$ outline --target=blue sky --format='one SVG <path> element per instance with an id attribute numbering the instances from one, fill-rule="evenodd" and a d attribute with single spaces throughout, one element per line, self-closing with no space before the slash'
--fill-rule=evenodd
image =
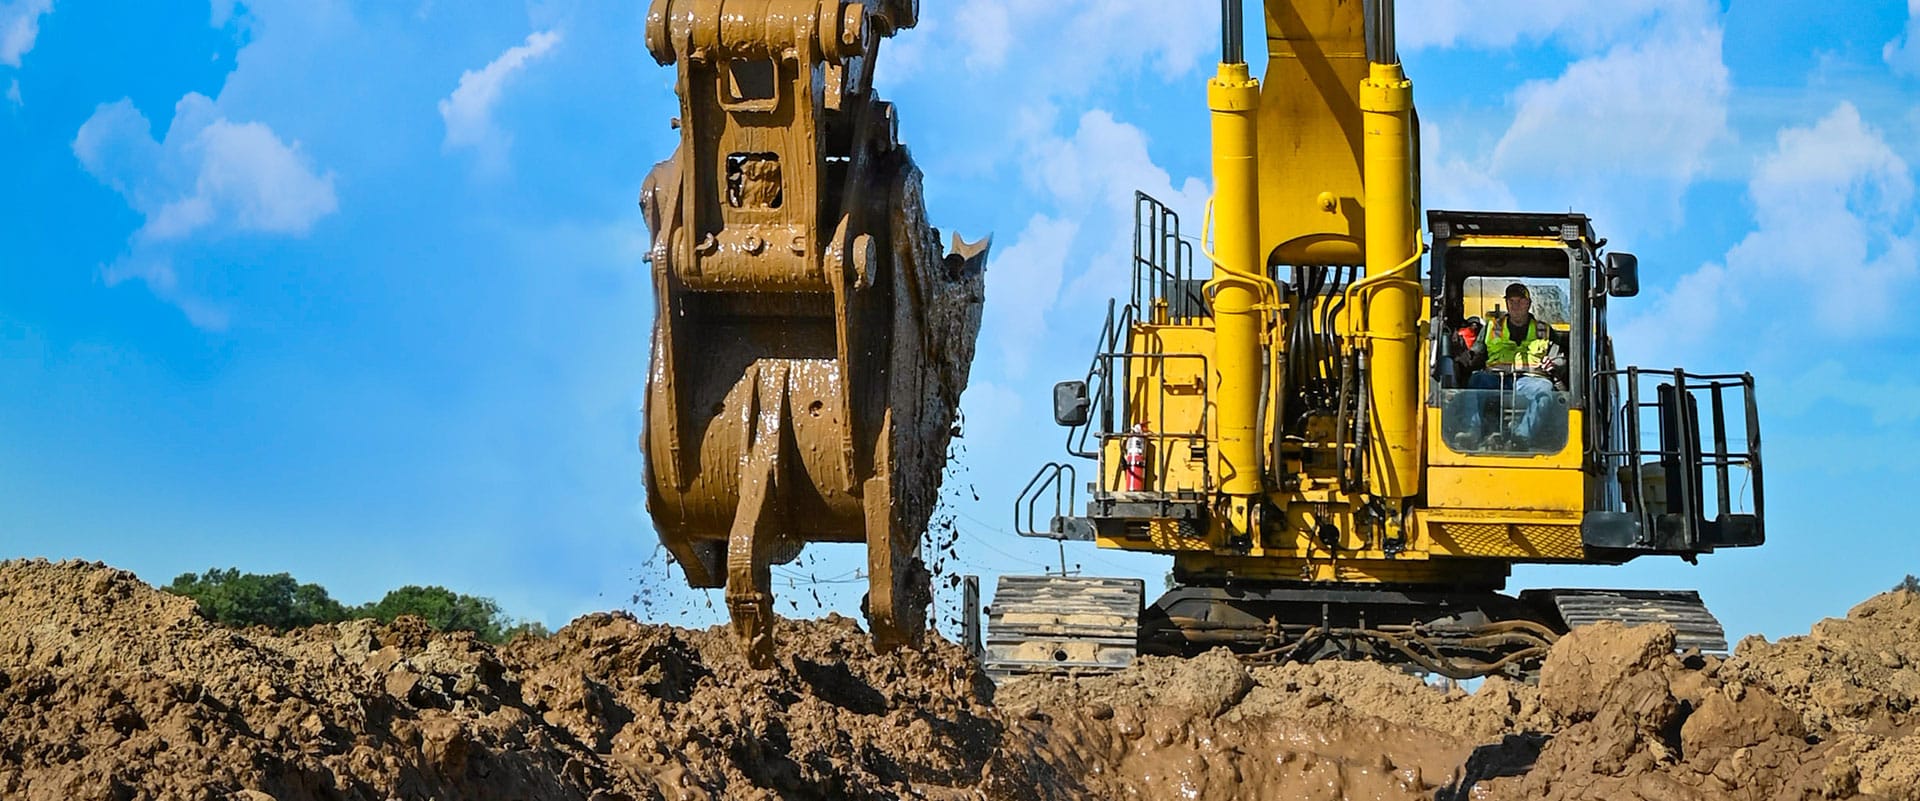
<path id="1" fill-rule="evenodd" d="M 356 602 L 409 582 L 495 596 L 511 613 L 556 624 L 648 594 L 640 613 L 675 622 L 715 622 L 719 597 L 679 589 L 645 517 L 637 439 L 652 303 L 636 196 L 644 174 L 674 146 L 672 77 L 643 51 L 643 3 L 272 0 L 134 4 L 61 0 L 0 0 L 0 555 L 98 558 L 158 581 L 213 566 L 292 573 Z M 1791 634 L 1920 569 L 1908 506 L 1920 468 L 1920 355 L 1904 324 L 1920 278 L 1914 166 L 1920 155 L 1920 0 L 1855 4 L 1812 20 L 1794 2 L 1404 2 L 1400 44 L 1423 114 L 1425 196 L 1430 207 L 1588 211 L 1615 247 L 1640 254 L 1646 292 L 1619 312 L 1624 358 L 1644 365 L 1755 372 L 1767 442 L 1770 544 L 1685 563 L 1649 559 L 1618 569 L 1519 569 L 1513 586 L 1698 586 L 1734 633 Z M 1131 191 L 1144 188 L 1197 220 L 1208 188 L 1203 84 L 1217 55 L 1216 17 L 1204 3 L 928 0 L 921 25 L 883 47 L 879 81 L 926 176 L 930 218 L 944 229 L 995 236 L 988 305 L 948 511 L 960 533 L 957 569 L 988 574 L 1032 571 L 1059 559 L 1052 545 L 1009 535 L 1012 498 L 1037 464 L 1060 456 L 1047 405 L 1051 382 L 1084 371 L 1105 298 L 1125 283 Z M 841 581 L 860 561 L 854 547 L 817 547 L 787 571 L 798 615 L 855 608 L 860 585 Z M 1079 548 L 1066 557 L 1090 572 L 1137 572 L 1156 586 L 1166 561 Z"/>

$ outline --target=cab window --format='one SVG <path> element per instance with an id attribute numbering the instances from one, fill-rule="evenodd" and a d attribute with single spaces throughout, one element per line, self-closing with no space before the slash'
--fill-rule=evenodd
<path id="1" fill-rule="evenodd" d="M 1451 379 L 1439 391 L 1442 436 L 1445 446 L 1459 453 L 1494 455 L 1540 455 L 1563 451 L 1568 435 L 1569 330 L 1572 322 L 1570 282 L 1564 278 L 1473 276 L 1461 281 L 1451 325 Z M 1514 282 L 1527 286 L 1529 323 L 1524 329 L 1513 324 L 1506 291 Z"/>

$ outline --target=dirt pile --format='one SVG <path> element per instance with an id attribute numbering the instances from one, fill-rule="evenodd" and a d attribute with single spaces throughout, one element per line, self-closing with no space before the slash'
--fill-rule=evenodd
<path id="1" fill-rule="evenodd" d="M 1122 674 L 1065 681 L 1023 679 L 995 689 L 963 651 L 939 642 L 922 651 L 876 654 L 859 628 L 844 618 L 783 624 L 778 668 L 754 672 L 723 630 L 687 631 L 608 613 L 583 617 L 548 639 L 523 639 L 502 647 L 428 631 L 416 621 L 321 626 L 285 635 L 224 629 L 199 618 L 191 601 L 158 592 L 123 571 L 85 563 L 0 562 L 0 799 L 623 799 L 784 798 L 1495 799 L 1920 799 L 1920 595 L 1884 594 L 1798 638 L 1744 641 L 1730 658 L 1673 656 L 1671 630 L 1603 625 L 1580 630 L 1555 646 L 1537 687 L 1494 679 L 1470 693 L 1367 664 L 1246 667 L 1222 651 L 1191 660 L 1146 659 Z"/>
<path id="2" fill-rule="evenodd" d="M 1889 592 L 1855 607 L 1846 619 L 1822 621 L 1810 635 L 1770 644 L 1756 637 L 1741 642 L 1730 659 L 1674 657 L 1670 630 L 1603 625 L 1577 632 L 1557 645 L 1543 671 L 1540 688 L 1544 707 L 1553 717 L 1555 734 L 1526 775 L 1491 782 L 1488 798 L 1733 799 L 1816 798 L 1878 798 L 1920 801 L 1920 719 L 1913 704 L 1920 695 L 1920 595 Z"/>
<path id="3" fill-rule="evenodd" d="M 1541 673 L 1542 705 L 1552 719 L 1554 734 L 1525 775 L 1493 781 L 1491 797 L 1664 799 L 1808 797 L 1809 780 L 1818 790 L 1817 754 L 1797 720 L 1770 694 L 1725 681 L 1732 674 L 1718 659 L 1674 656 L 1672 629 L 1601 624 L 1575 633 L 1558 644 Z"/>
<path id="4" fill-rule="evenodd" d="M 852 621 L 837 619 L 786 625 L 778 669 L 752 671 L 724 631 L 696 632 L 639 623 L 624 615 L 585 616 L 552 637 L 494 648 L 463 634 L 436 635 L 408 617 L 391 627 L 363 621 L 278 635 L 264 630 L 232 631 L 200 619 L 191 600 L 160 593 L 124 571 L 82 563 L 0 563 L 0 798 L 25 801 L 81 799 L 434 799 L 975 798 L 1065 798 L 1080 793 L 1072 777 L 1046 762 L 990 705 L 991 684 L 961 650 L 948 645 L 878 656 Z"/>
<path id="5" fill-rule="evenodd" d="M 1920 594 L 1892 593 L 1868 600 L 1842 620 L 1823 621 L 1808 635 L 1771 643 L 1750 637 L 1728 658 L 1675 655 L 1672 629 L 1601 624 L 1579 630 L 1557 642 L 1535 687 L 1490 678 L 1474 693 L 1436 687 L 1377 666 L 1339 663 L 1245 669 L 1222 651 L 1191 661 L 1147 659 L 1122 674 L 1069 682 L 1022 680 L 1000 688 L 1001 708 L 1041 719 L 1106 796 L 1123 798 L 1494 799 L 1881 799 L 1920 801 Z"/>
<path id="6" fill-rule="evenodd" d="M 1426 799 L 1458 782 L 1455 775 L 1480 744 L 1500 741 L 1509 734 L 1546 725 L 1536 689 L 1492 678 L 1475 694 L 1429 686 L 1415 677 L 1374 665 L 1330 663 L 1247 668 L 1223 650 L 1189 660 L 1149 658 L 1116 675 L 1068 682 L 1025 678 L 1001 687 L 997 703 L 1012 715 L 1036 720 L 1085 768 L 1086 780 L 1108 798 L 1228 799 L 1261 797 L 1315 799 Z"/>

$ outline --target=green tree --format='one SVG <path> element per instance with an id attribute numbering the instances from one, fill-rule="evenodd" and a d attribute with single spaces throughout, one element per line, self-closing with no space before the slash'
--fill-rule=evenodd
<path id="1" fill-rule="evenodd" d="M 1904 591 L 1920 593 L 1920 578 L 1908 573 L 1902 582 L 1893 587 L 1893 591 Z"/>
<path id="2" fill-rule="evenodd" d="M 264 625 L 281 631 L 319 623 L 336 622 L 347 618 L 347 610 L 318 585 L 299 583 L 287 573 L 269 575 L 242 573 L 234 567 L 225 570 L 211 569 L 202 574 L 184 573 L 174 579 L 167 591 L 195 599 L 203 615 L 220 623 L 235 626 Z"/>
<path id="3" fill-rule="evenodd" d="M 551 636 L 549 629 L 540 621 L 523 619 L 505 630 L 502 635 L 501 641 L 506 642 L 523 635 L 538 638 L 546 638 Z"/>
<path id="4" fill-rule="evenodd" d="M 165 590 L 195 599 L 204 617 L 229 626 L 264 625 L 280 631 L 317 624 L 370 617 L 388 623 L 402 615 L 414 615 L 424 619 L 431 628 L 442 631 L 473 631 L 484 640 L 500 643 L 520 634 L 548 637 L 545 626 L 536 621 L 513 621 L 493 599 L 456 593 L 441 586 L 407 586 L 389 592 L 379 601 L 348 608 L 330 597 L 326 589 L 316 584 L 300 584 L 288 573 L 268 575 L 239 572 L 237 568 L 180 574 Z"/>
<path id="5" fill-rule="evenodd" d="M 456 593 L 443 587 L 410 585 L 388 592 L 379 602 L 356 608 L 356 616 L 372 617 L 389 623 L 401 615 L 414 615 L 422 618 L 434 629 L 444 631 L 474 631 L 480 638 L 493 642 L 505 641 L 512 622 L 493 599 Z"/>

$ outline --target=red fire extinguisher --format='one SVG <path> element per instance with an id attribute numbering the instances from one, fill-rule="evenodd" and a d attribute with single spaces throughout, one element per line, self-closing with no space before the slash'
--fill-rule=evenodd
<path id="1" fill-rule="evenodd" d="M 1136 424 L 1124 441 L 1122 462 L 1125 492 L 1142 492 L 1146 490 L 1148 463 L 1147 453 L 1148 447 L 1148 433 L 1143 424 Z"/>

